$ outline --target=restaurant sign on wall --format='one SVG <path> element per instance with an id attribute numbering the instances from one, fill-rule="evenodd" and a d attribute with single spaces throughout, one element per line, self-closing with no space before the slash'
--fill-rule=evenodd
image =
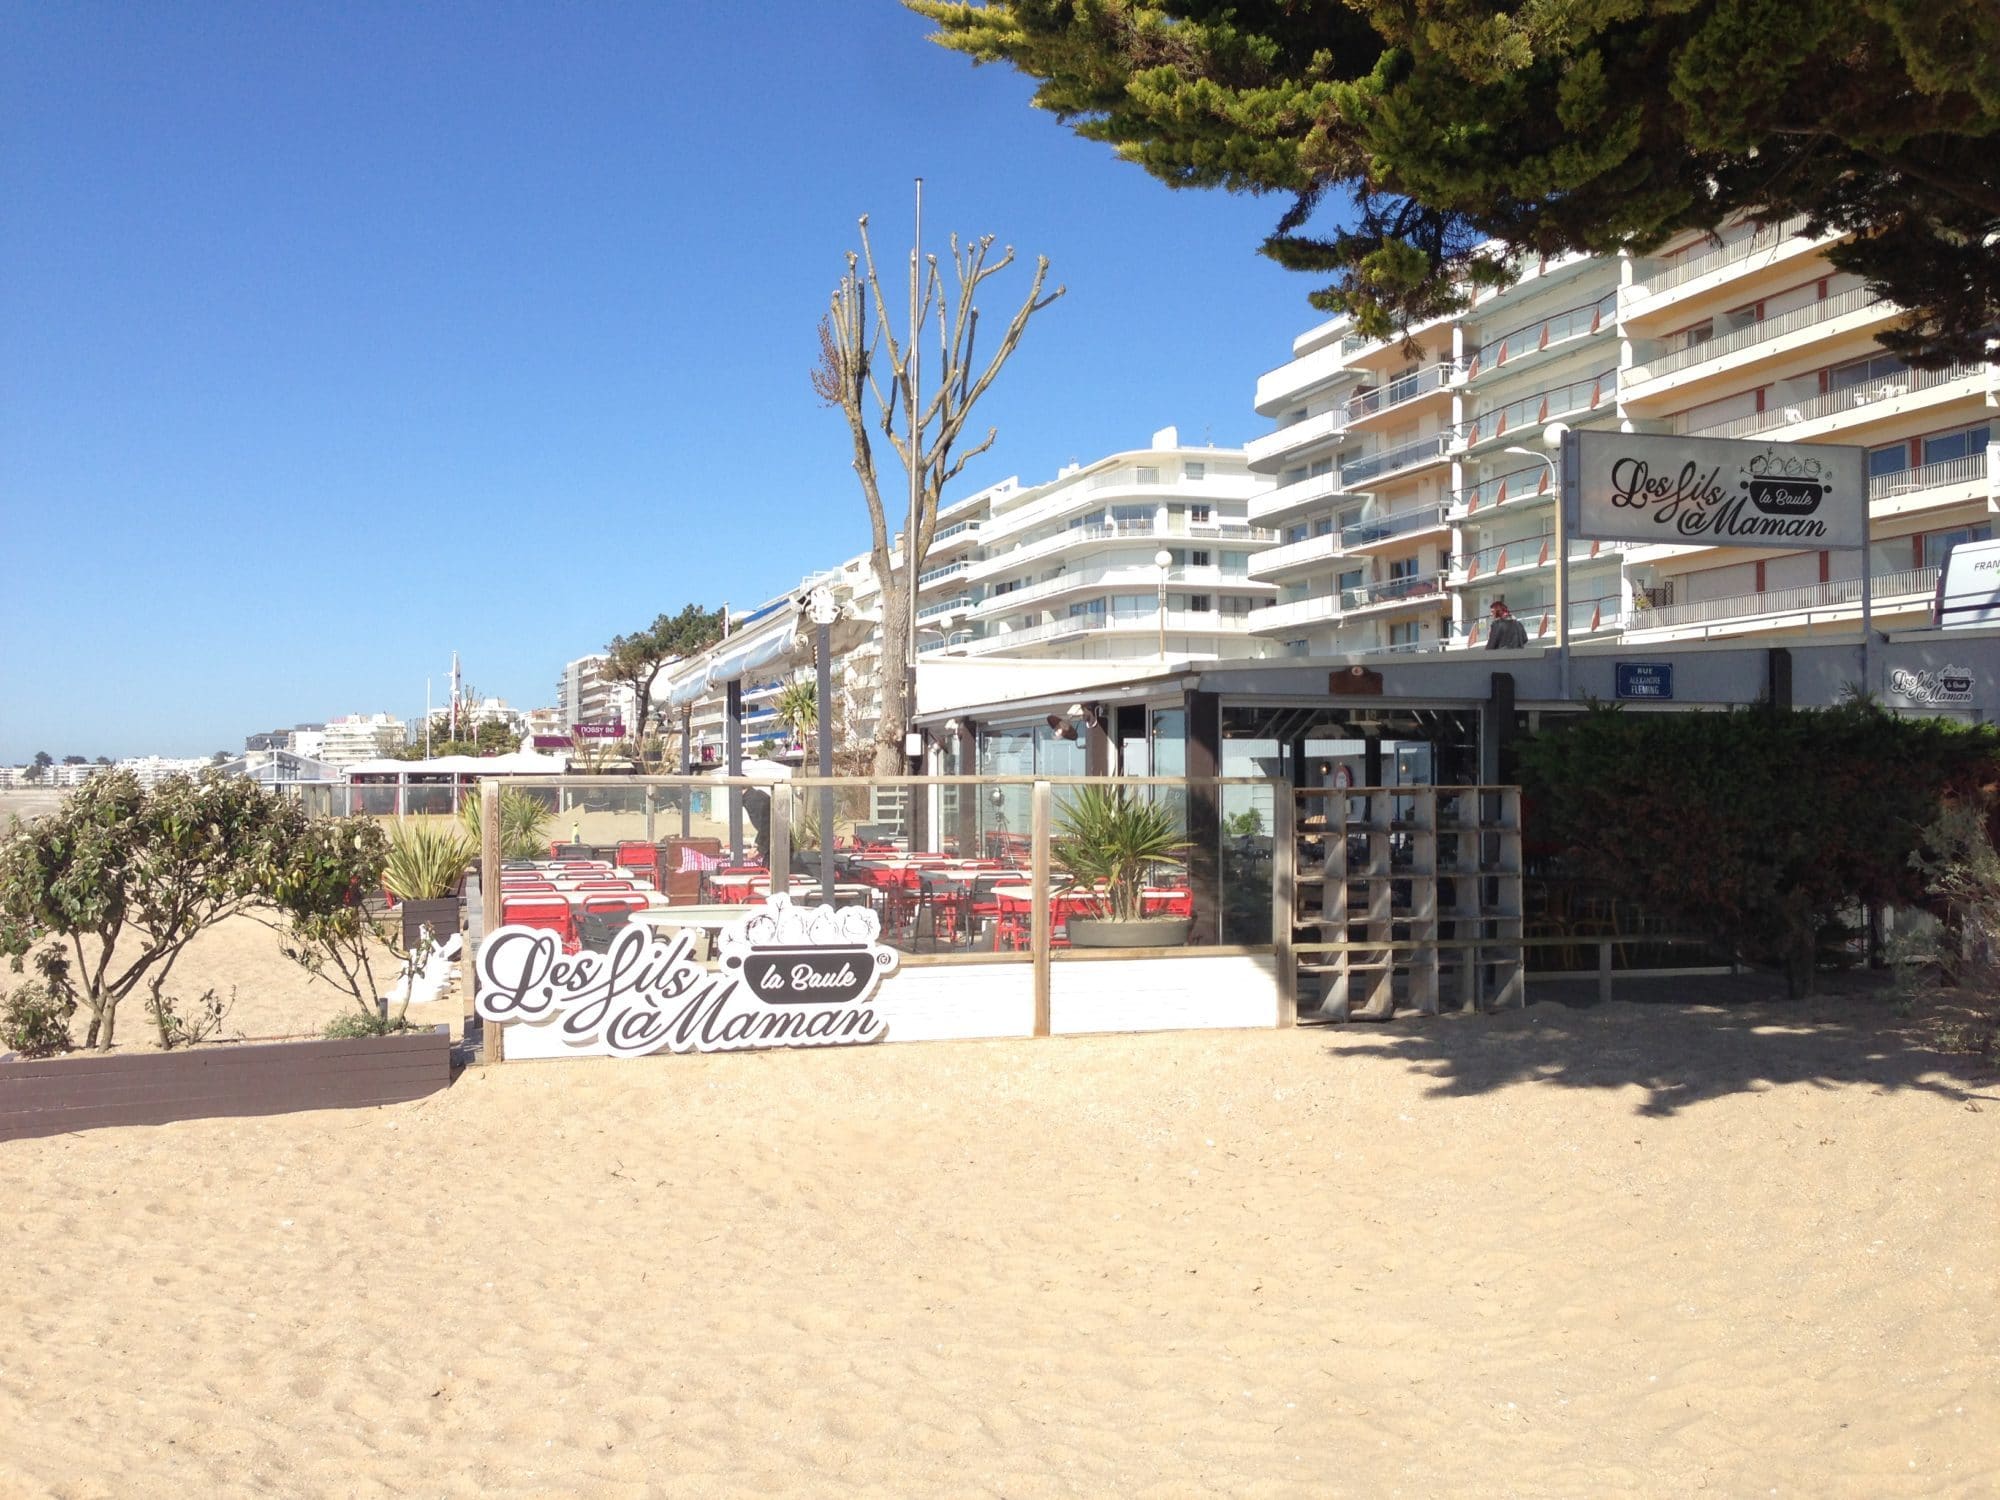
<path id="1" fill-rule="evenodd" d="M 1564 499 L 1572 538 L 1661 544 L 1780 548 L 1791 550 L 1850 549 L 1866 545 L 1866 449 L 1851 446 L 1764 442 L 1584 429 L 1563 438 Z"/>
<path id="2" fill-rule="evenodd" d="M 1954 708 L 1971 706 L 1974 701 L 1975 679 L 1970 667 L 1945 665 L 1940 667 L 1915 669 L 1893 668 L 1888 674 L 1888 697 L 1893 705 L 1920 708 Z"/>
<path id="3" fill-rule="evenodd" d="M 896 970 L 898 953 L 879 941 L 879 921 L 872 909 L 793 906 L 785 894 L 773 894 L 720 934 L 720 963 L 712 970 L 694 956 L 692 940 L 685 932 L 666 942 L 638 922 L 620 929 L 606 953 L 564 954 L 559 935 L 541 928 L 501 926 L 479 946 L 476 1012 L 488 1022 L 555 1028 L 564 1046 L 633 1057 L 658 1052 L 697 1052 L 864 1044 L 882 1040 L 888 1027 L 868 1003 L 883 976 Z"/>

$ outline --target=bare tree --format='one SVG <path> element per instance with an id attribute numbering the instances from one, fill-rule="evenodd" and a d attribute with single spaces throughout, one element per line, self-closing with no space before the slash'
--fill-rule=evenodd
<path id="1" fill-rule="evenodd" d="M 892 532 L 886 516 L 873 446 L 874 430 L 889 441 L 907 474 L 916 474 L 916 534 L 905 539 L 903 566 L 920 575 L 933 538 L 940 501 L 946 486 L 995 441 L 997 428 L 963 452 L 958 447 L 971 411 L 1017 347 L 1032 316 L 1064 294 L 1065 286 L 1043 296 L 1049 262 L 1038 256 L 1030 288 L 982 369 L 973 360 L 980 287 L 1013 263 L 1012 246 L 993 259 L 991 234 L 963 243 L 953 234 L 949 256 L 954 287 L 948 290 L 938 256 L 928 256 L 921 270 L 913 253 L 910 273 L 915 322 L 899 336 L 883 297 L 865 215 L 860 219 L 861 252 L 847 254 L 847 266 L 819 328 L 820 356 L 811 376 L 814 392 L 846 417 L 871 526 L 871 565 L 883 602 L 878 666 L 881 707 L 874 733 L 875 774 L 899 774 L 904 768 L 904 739 L 910 712 L 906 671 L 912 630 L 911 601 L 892 558 Z M 913 389 L 919 337 L 934 320 L 937 363 L 929 366 L 932 385 L 927 399 Z"/>

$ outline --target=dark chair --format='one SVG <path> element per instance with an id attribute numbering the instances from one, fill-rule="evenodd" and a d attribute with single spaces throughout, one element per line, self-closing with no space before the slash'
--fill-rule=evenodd
<path id="1" fill-rule="evenodd" d="M 577 916 L 576 923 L 580 945 L 585 950 L 597 953 L 607 953 L 618 931 L 629 923 L 631 914 L 629 910 L 617 909 L 587 909 Z"/>
<path id="2" fill-rule="evenodd" d="M 584 844 L 571 843 L 552 846 L 552 859 L 594 859 L 596 855 L 592 847 Z"/>

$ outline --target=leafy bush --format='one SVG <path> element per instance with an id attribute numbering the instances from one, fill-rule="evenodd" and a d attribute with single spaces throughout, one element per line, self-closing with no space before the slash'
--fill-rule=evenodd
<path id="1" fill-rule="evenodd" d="M 366 1013 L 344 1012 L 327 1023 L 322 1034 L 328 1040 L 346 1040 L 395 1034 L 417 1029 L 401 1015 L 384 1017 L 372 1011 Z"/>
<path id="2" fill-rule="evenodd" d="M 41 1058 L 68 1052 L 74 1045 L 70 1032 L 70 1020 L 76 1009 L 76 1000 L 55 994 L 44 983 L 29 981 L 0 997 L 0 1046 L 27 1058 Z"/>
<path id="3" fill-rule="evenodd" d="M 162 992 L 149 996 L 146 1007 L 155 1020 L 164 1048 L 171 1050 L 205 1041 L 219 1033 L 235 998 L 233 988 L 227 1000 L 220 997 L 212 987 L 194 1000 L 187 1011 L 182 1011 L 183 1002 Z"/>
<path id="4" fill-rule="evenodd" d="M 1155 865 L 1179 867 L 1188 844 L 1182 839 L 1172 811 L 1164 804 L 1132 797 L 1125 789 L 1089 785 L 1078 789 L 1063 811 L 1051 845 L 1051 858 L 1072 886 L 1098 890 L 1100 914 L 1121 921 L 1137 920 L 1144 916 L 1142 890 L 1149 871 Z"/>
<path id="5" fill-rule="evenodd" d="M 1632 715 L 1602 706 L 1524 742 L 1519 754 L 1530 803 L 1528 834 L 1554 848 L 1570 872 L 1597 891 L 1754 961 L 1783 963 L 1794 995 L 1810 990 L 1820 938 L 1835 929 L 1842 912 L 1861 903 L 1908 903 L 1920 898 L 1922 882 L 1909 860 L 1947 796 L 1990 783 L 2000 769 L 2000 739 L 1991 727 L 1893 717 L 1865 702 L 1828 709 Z"/>

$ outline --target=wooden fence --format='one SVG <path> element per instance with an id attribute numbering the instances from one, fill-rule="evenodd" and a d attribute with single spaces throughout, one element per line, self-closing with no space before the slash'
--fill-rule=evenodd
<path id="1" fill-rule="evenodd" d="M 448 1086 L 451 1075 L 451 1041 L 447 1027 L 433 1030 L 351 1040 L 309 1040 L 254 1044 L 212 1044 L 176 1052 L 38 1059 L 0 1058 L 0 1142 L 107 1126 L 154 1125 L 195 1118 L 254 1116 L 317 1109 L 362 1107 L 417 1099 Z"/>

